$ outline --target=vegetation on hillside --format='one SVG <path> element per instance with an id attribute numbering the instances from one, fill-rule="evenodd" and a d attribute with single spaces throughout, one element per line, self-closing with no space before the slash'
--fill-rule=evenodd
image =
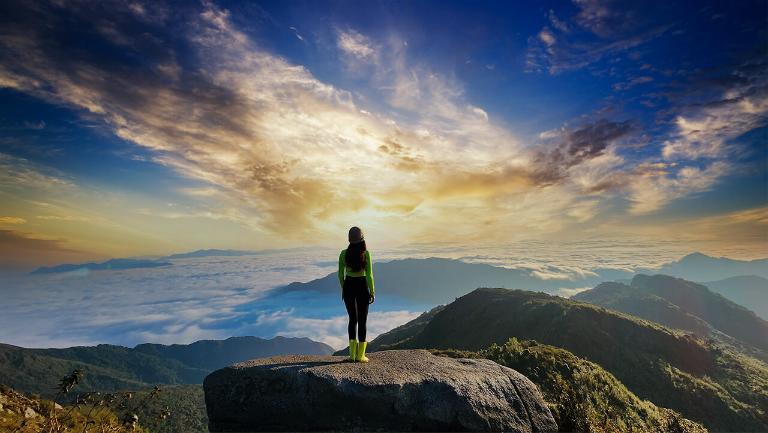
<path id="1" fill-rule="evenodd" d="M 185 383 L 184 379 L 193 379 L 181 373 L 191 369 L 175 361 L 170 361 L 142 354 L 136 354 L 114 346 L 103 345 L 92 348 L 50 349 L 27 349 L 0 344 L 0 382 L 21 392 L 36 394 L 49 399 L 56 395 L 56 384 L 58 379 L 74 369 L 79 369 L 85 372 L 81 385 L 85 389 L 102 392 L 111 392 L 129 389 L 135 390 L 149 388 L 154 384 L 168 384 Z M 201 371 L 198 377 L 203 378 L 205 372 Z"/>
<path id="2" fill-rule="evenodd" d="M 217 369 L 233 363 L 259 357 L 290 353 L 303 354 L 327 354 L 332 352 L 332 347 L 306 338 L 277 337 L 270 339 L 251 337 L 233 337 L 225 340 L 205 340 L 183 345 L 142 344 L 132 348 L 106 344 L 58 349 L 30 349 L 0 344 L 0 382 L 22 392 L 36 393 L 46 398 L 52 398 L 56 379 L 77 368 L 86 372 L 83 387 L 94 391 L 107 392 L 129 389 L 139 390 L 158 385 L 201 384 L 206 375 Z"/>
<path id="3" fill-rule="evenodd" d="M 678 413 L 672 410 L 658 407 L 652 403 L 640 399 L 626 388 L 619 380 L 596 364 L 580 358 L 565 350 L 531 341 L 522 341 L 512 338 L 501 346 L 494 344 L 488 348 L 475 352 L 448 350 L 433 350 L 435 354 L 456 357 L 483 357 L 514 369 L 526 376 L 539 387 L 561 431 L 566 432 L 575 431 L 589 433 L 656 432 L 663 433 L 701 433 L 707 430 L 699 424 L 684 418 Z"/>
<path id="4" fill-rule="evenodd" d="M 766 360 L 765 352 L 768 348 L 768 323 L 754 313 L 699 284 L 663 275 L 636 275 L 630 285 L 612 282 L 602 283 L 594 288 L 575 295 L 572 299 L 624 312 L 674 328 L 689 331 L 700 337 L 712 337 L 723 343 Z"/>
<path id="5" fill-rule="evenodd" d="M 595 306 L 539 293 L 501 289 L 477 289 L 446 306 L 409 336 L 398 335 L 399 343 L 384 345 L 379 342 L 388 340 L 386 334 L 372 341 L 369 346 L 374 350 L 407 348 L 481 350 L 493 344 L 505 344 L 510 337 L 533 340 L 570 351 L 575 355 L 599 365 L 612 374 L 636 395 L 657 405 L 675 410 L 687 418 L 701 423 L 712 430 L 729 431 L 764 431 L 768 429 L 768 387 L 768 365 L 756 359 L 636 317 Z"/>
<path id="6" fill-rule="evenodd" d="M 137 411 L 142 426 L 152 433 L 208 433 L 208 422 L 203 389 L 202 385 L 194 385 L 180 385 L 163 387 L 161 392 L 157 397 L 150 399 L 146 405 Z M 172 414 L 165 419 L 160 419 L 154 415 L 165 409 Z M 137 391 L 134 398 L 141 399 L 152 391 Z"/>
<path id="7" fill-rule="evenodd" d="M 660 296 L 637 289 L 625 284 L 614 282 L 605 282 L 591 289 L 577 294 L 570 299 L 589 303 L 629 314 L 659 323 L 672 328 L 688 331 L 700 337 L 708 337 L 714 330 L 707 322 L 689 313 Z"/>
<path id="8" fill-rule="evenodd" d="M 152 420 L 158 423 L 168 418 L 171 414 L 168 408 L 150 408 L 149 404 L 160 395 L 161 390 L 158 386 L 138 397 L 132 392 L 106 393 L 88 392 L 75 395 L 69 404 L 59 404 L 59 401 L 74 393 L 73 391 L 83 379 L 83 370 L 75 370 L 60 380 L 54 400 L 46 400 L 36 396 L 26 396 L 5 386 L 0 387 L 0 431 L 19 433 L 43 432 L 54 433 L 95 431 L 102 433 L 145 432 L 140 423 L 141 417 L 137 414 L 142 413 L 147 421 Z"/>

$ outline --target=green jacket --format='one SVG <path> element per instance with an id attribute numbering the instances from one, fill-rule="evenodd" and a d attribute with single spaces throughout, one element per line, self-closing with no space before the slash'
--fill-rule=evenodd
<path id="1" fill-rule="evenodd" d="M 372 262 L 369 250 L 365 250 L 365 268 L 360 271 L 354 271 L 346 266 L 345 257 L 347 249 L 345 249 L 340 252 L 339 261 L 338 276 L 341 288 L 343 287 L 345 276 L 349 276 L 356 277 L 365 276 L 366 278 L 368 289 L 371 296 L 375 296 L 374 279 L 372 269 Z"/>

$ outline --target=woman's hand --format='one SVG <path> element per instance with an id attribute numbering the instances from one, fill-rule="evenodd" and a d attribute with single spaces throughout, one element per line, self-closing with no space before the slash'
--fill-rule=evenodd
<path id="1" fill-rule="evenodd" d="M 375 296 L 369 294 L 369 304 L 371 304 L 375 302 Z"/>

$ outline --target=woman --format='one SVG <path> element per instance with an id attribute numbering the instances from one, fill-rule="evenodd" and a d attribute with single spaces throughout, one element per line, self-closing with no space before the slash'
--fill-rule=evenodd
<path id="1" fill-rule="evenodd" d="M 347 249 L 341 251 L 339 258 L 339 265 L 338 276 L 342 291 L 342 298 L 345 304 L 349 317 L 348 331 L 349 339 L 349 361 L 368 362 L 369 360 L 365 355 L 367 345 L 366 336 L 366 323 L 369 305 L 375 301 L 375 293 L 371 257 L 366 245 L 362 231 L 357 227 L 351 227 L 348 234 L 349 245 Z"/>

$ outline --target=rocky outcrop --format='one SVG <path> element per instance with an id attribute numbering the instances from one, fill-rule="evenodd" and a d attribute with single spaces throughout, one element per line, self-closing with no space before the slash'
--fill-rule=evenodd
<path id="1" fill-rule="evenodd" d="M 455 359 L 435 356 L 424 350 L 394 350 L 372 353 L 368 364 L 345 362 L 343 357 L 298 355 L 257 359 L 233 365 L 210 374 L 204 381 L 205 396 L 210 432 L 258 431 L 338 431 L 342 430 L 385 431 L 488 431 L 533 432 L 557 431 L 557 426 L 540 393 L 534 384 L 518 372 L 488 360 L 474 359 Z"/>

